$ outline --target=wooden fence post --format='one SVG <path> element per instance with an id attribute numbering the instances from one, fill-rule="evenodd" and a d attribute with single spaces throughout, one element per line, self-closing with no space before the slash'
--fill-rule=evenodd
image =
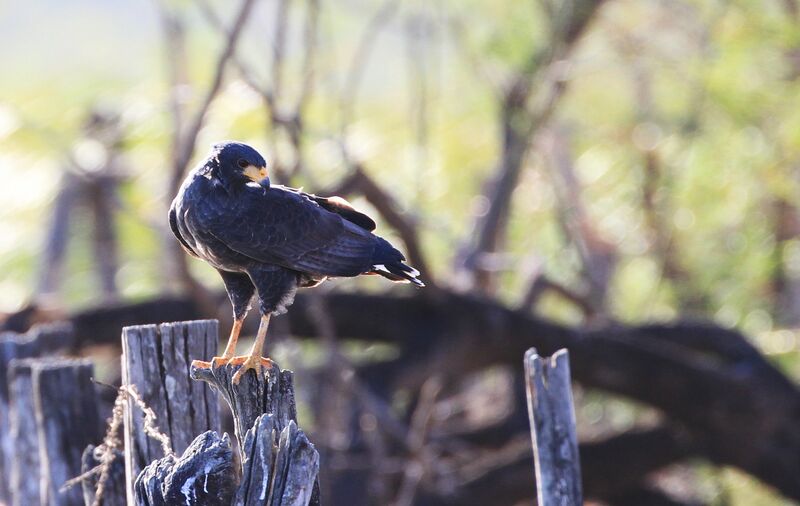
<path id="1" fill-rule="evenodd" d="M 11 468 L 14 458 L 9 419 L 10 406 L 8 375 L 11 360 L 41 356 L 73 345 L 74 337 L 72 326 L 66 322 L 36 326 L 23 335 L 12 332 L 5 332 L 0 335 L 0 503 L 11 504 L 12 500 L 10 493 L 11 473 Z"/>
<path id="2" fill-rule="evenodd" d="M 169 438 L 174 451 L 180 453 L 187 449 L 196 434 L 209 430 L 219 430 L 219 417 L 217 395 L 206 385 L 191 381 L 189 367 L 191 360 L 215 356 L 218 344 L 218 323 L 214 320 L 197 321 L 127 327 L 122 330 L 122 384 L 135 386 L 141 398 L 155 413 L 159 430 Z M 142 469 L 153 461 L 165 457 L 159 442 L 153 440 L 145 433 L 143 411 L 130 398 L 125 402 L 124 431 L 126 476 L 128 504 L 134 504 L 133 484 Z"/>
<path id="3" fill-rule="evenodd" d="M 525 366 L 528 404 L 534 455 L 538 506 L 582 506 L 582 487 L 571 383 L 568 352 L 564 349 L 557 351 L 552 357 L 543 358 L 538 355 L 535 349 L 531 348 L 526 352 L 524 362 Z"/>
<path id="4" fill-rule="evenodd" d="M 238 385 L 233 384 L 232 377 L 239 367 L 226 365 L 212 368 L 207 362 L 192 365 L 192 377 L 207 382 L 220 391 L 233 412 L 240 453 L 241 478 L 236 489 L 234 462 L 227 434 L 221 437 L 214 432 L 207 432 L 197 437 L 190 448 L 181 457 L 169 456 L 148 465 L 135 483 L 136 504 L 165 505 L 179 502 L 188 506 L 214 504 L 244 506 L 303 506 L 320 504 L 318 480 L 319 454 L 296 424 L 296 410 L 291 371 L 281 370 L 277 363 L 270 368 L 263 368 L 260 376 L 247 372 Z"/>
<path id="5" fill-rule="evenodd" d="M 102 424 L 99 417 L 96 390 L 92 381 L 93 367 L 91 360 L 40 360 L 35 363 L 32 372 L 36 421 L 39 443 L 39 457 L 41 465 L 42 503 L 51 506 L 83 505 L 83 497 L 79 486 L 62 492 L 61 488 L 67 481 L 81 474 L 81 456 L 87 445 L 98 442 L 103 436 Z"/>
<path id="6" fill-rule="evenodd" d="M 246 373 L 238 385 L 233 383 L 232 378 L 239 367 L 192 367 L 192 377 L 199 383 L 207 383 L 220 392 L 234 416 L 235 433 L 241 449 L 245 447 L 246 432 L 252 428 L 259 417 L 266 413 L 274 414 L 278 418 L 279 432 L 292 421 L 296 422 L 296 406 L 293 382 L 293 371 L 283 370 L 275 363 L 271 369 L 262 368 L 262 375 L 258 379 L 254 373 Z"/>
<path id="7" fill-rule="evenodd" d="M 10 363 L 8 375 L 10 406 L 14 407 L 9 411 L 10 423 L 10 436 L 15 457 L 11 464 L 10 475 L 11 506 L 25 506 L 40 503 L 40 480 L 41 470 L 39 458 L 39 451 L 38 432 L 35 427 L 35 414 L 33 381 L 32 376 L 34 359 L 15 359 Z"/>
<path id="8" fill-rule="evenodd" d="M 232 378 L 238 368 L 229 366 L 217 367 L 192 367 L 193 378 L 210 383 L 220 392 L 233 413 L 242 466 L 242 478 L 234 502 L 237 506 L 320 505 L 318 474 L 319 468 L 319 454 L 298 426 L 292 371 L 280 369 L 278 364 L 273 362 L 271 369 L 263 368 L 260 376 L 247 373 L 238 385 L 233 383 Z"/>

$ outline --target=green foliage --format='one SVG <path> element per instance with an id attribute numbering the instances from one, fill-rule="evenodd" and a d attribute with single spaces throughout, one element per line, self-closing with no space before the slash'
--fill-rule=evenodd
<path id="1" fill-rule="evenodd" d="M 676 318 L 690 307 L 724 325 L 741 327 L 782 369 L 799 378 L 798 338 L 782 334 L 776 288 L 776 271 L 800 279 L 800 241 L 779 237 L 775 213 L 777 200 L 800 208 L 800 30 L 781 2 L 697 0 L 682 2 L 609 0 L 573 52 L 566 70 L 566 90 L 551 121 L 566 128 L 583 207 L 597 234 L 614 247 L 619 259 L 609 287 L 608 309 L 614 319 L 631 322 Z M 13 310 L 34 293 L 53 200 L 69 154 L 80 137 L 86 110 L 99 104 L 119 111 L 125 128 L 125 172 L 116 220 L 122 262 L 117 281 L 124 297 L 134 299 L 176 289 L 166 282 L 164 243 L 172 125 L 161 29 L 153 4 L 85 2 L 91 9 L 16 4 L 6 10 L 17 16 L 0 37 L 4 47 L 16 48 L 0 56 L 0 180 L 0 309 Z M 404 2 L 376 33 L 365 60 L 346 140 L 368 171 L 418 221 L 425 254 L 440 279 L 449 277 L 458 251 L 472 234 L 474 218 L 491 204 L 480 195 L 500 156 L 499 98 L 506 83 L 551 41 L 545 6 L 560 2 L 472 1 L 428 5 L 423 2 Z M 337 140 L 341 132 L 341 103 L 363 32 L 380 1 L 322 3 L 313 95 L 304 112 L 303 154 L 308 168 L 291 182 L 314 190 L 336 183 L 346 171 Z M 535 143 L 514 196 L 498 289 L 499 298 L 515 304 L 527 288 L 530 266 L 538 265 L 550 279 L 580 292 L 585 286 L 579 254 L 559 223 L 561 208 L 549 162 Z M 269 128 L 263 99 L 245 85 L 233 69 L 200 134 L 193 160 L 200 159 L 211 142 L 231 137 L 255 144 L 269 159 L 291 162 L 292 148 L 286 135 Z M 187 1 L 168 4 L 186 14 L 186 85 L 180 95 L 193 108 L 201 102 L 222 42 Z M 61 295 L 67 308 L 82 307 L 99 299 L 90 244 L 90 216 L 80 208 L 75 212 Z M 269 83 L 273 11 L 257 11 L 238 55 L 259 82 Z M 302 84 L 302 8 L 292 7 L 281 108 L 289 108 Z M 725 470 L 719 480 L 735 499 L 724 504 L 782 504 L 752 485 L 737 485 L 743 476 Z M 536 310 L 561 322 L 580 323 L 583 314 L 561 298 L 547 294 Z M 649 154 L 658 162 L 653 201 L 661 230 L 653 230 L 643 205 Z M 683 277 L 671 280 L 655 238 L 662 234 Z M 217 286 L 216 274 L 195 261 L 190 268 L 205 282 Z M 373 280 L 341 282 L 341 288 L 384 289 Z M 411 46 L 409 25 L 420 18 L 426 23 Z M 417 127 L 421 102 L 428 116 L 424 136 Z M 381 232 L 396 241 L 395 233 L 381 223 Z M 547 79 L 535 80 L 537 92 L 547 86 Z"/>
<path id="2" fill-rule="evenodd" d="M 791 55 L 800 39 L 797 28 L 779 7 L 739 2 L 722 5 L 710 0 L 674 5 L 620 0 L 606 6 L 573 54 L 567 91 L 557 109 L 556 122 L 570 126 L 572 150 L 587 212 L 599 231 L 622 255 L 613 281 L 610 305 L 615 316 L 631 322 L 676 316 L 685 293 L 699 294 L 708 301 L 707 314 L 726 324 L 742 324 L 753 310 L 774 311 L 770 297 L 776 246 L 770 200 L 779 197 L 795 203 L 798 187 L 793 170 L 800 147 L 800 107 Z M 447 23 L 419 3 L 401 7 L 375 38 L 358 91 L 355 122 L 349 130 L 352 146 L 372 175 L 421 220 L 423 245 L 439 273 L 451 269 L 454 253 L 472 230 L 472 215 L 488 204 L 477 196 L 500 155 L 497 89 L 549 43 L 548 28 L 541 5 L 516 2 L 460 2 L 442 7 L 463 29 L 454 37 Z M 162 219 L 171 128 L 155 13 L 143 9 L 131 30 L 141 47 L 131 51 L 120 32 L 101 31 L 86 47 L 104 43 L 135 59 L 120 64 L 105 50 L 65 54 L 62 62 L 9 60 L 25 79 L 3 79 L 0 142 L 4 179 L 31 187 L 31 176 L 42 180 L 26 202 L 9 202 L 3 213 L 10 240 L 0 244 L 0 258 L 6 267 L 4 306 L 11 307 L 32 286 L 47 213 L 67 151 L 77 137 L 86 108 L 99 102 L 117 108 L 126 120 L 129 175 L 123 189 L 119 227 L 125 264 L 120 274 L 124 295 L 139 297 L 164 289 L 158 259 L 162 241 L 152 227 Z M 345 169 L 334 140 L 339 130 L 340 96 L 365 23 L 364 12 L 378 12 L 379 3 L 364 9 L 323 7 L 315 93 L 306 110 L 304 148 L 309 169 L 295 184 L 333 184 Z M 511 263 L 529 261 L 534 254 L 551 278 L 568 285 L 581 284 L 580 262 L 558 223 L 550 169 L 534 150 L 514 199 L 507 250 Z M 235 77 L 227 83 L 200 135 L 196 157 L 215 139 L 236 138 L 252 142 L 274 159 L 290 152 L 285 136 L 263 131 L 267 119 L 261 98 Z M 673 286 L 665 276 L 641 207 L 645 149 L 653 149 L 660 163 L 656 202 L 677 260 L 688 275 L 685 286 Z M 199 103 L 220 39 L 188 5 L 174 5 L 188 14 L 188 103 Z M 77 228 L 70 255 L 71 268 L 65 280 L 66 303 L 77 306 L 92 299 L 91 260 Z M 420 75 L 413 74 L 403 25 L 415 16 L 433 16 Z M 256 78 L 268 82 L 269 46 L 248 32 L 241 58 L 254 68 Z M 418 97 L 408 81 L 421 76 L 430 119 L 424 144 L 419 144 L 412 111 Z M 299 28 L 290 31 L 284 88 L 294 90 L 301 84 Z M 524 290 L 525 280 L 513 269 L 502 277 L 501 296 L 512 302 Z M 21 29 L 5 34 L 9 44 L 38 44 Z M 548 314 L 572 314 L 561 300 L 546 302 Z M 104 26 L 119 13 L 108 7 L 92 17 Z M 689 15 L 690 23 L 676 21 L 678 14 Z M 298 26 L 299 7 L 289 17 Z"/>

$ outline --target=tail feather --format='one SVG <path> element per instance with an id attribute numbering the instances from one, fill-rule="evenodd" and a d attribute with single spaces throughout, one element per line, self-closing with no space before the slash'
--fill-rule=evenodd
<path id="1" fill-rule="evenodd" d="M 371 260 L 372 264 L 372 273 L 378 274 L 386 278 L 396 282 L 400 282 L 411 283 L 419 287 L 425 287 L 424 283 L 418 279 L 420 272 L 404 263 L 405 259 L 402 253 L 393 247 L 389 242 L 382 238 L 376 236 L 377 244 Z"/>
<path id="2" fill-rule="evenodd" d="M 401 262 L 395 262 L 391 263 L 374 265 L 372 272 L 380 275 L 395 282 L 407 283 L 411 283 L 418 287 L 425 287 L 424 283 L 416 277 L 420 275 L 419 271 Z"/>

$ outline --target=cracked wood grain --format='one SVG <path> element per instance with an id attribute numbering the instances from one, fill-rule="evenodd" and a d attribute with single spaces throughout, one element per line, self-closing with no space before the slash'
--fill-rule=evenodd
<path id="1" fill-rule="evenodd" d="M 208 430 L 220 430 L 217 396 L 205 385 L 190 381 L 189 365 L 193 359 L 203 359 L 215 354 L 218 341 L 218 323 L 214 320 L 197 321 L 126 327 L 122 331 L 123 351 L 122 361 L 123 371 L 123 384 L 135 386 L 142 399 L 155 413 L 159 430 L 169 438 L 173 450 L 179 454 L 188 448 L 196 435 Z M 124 431 L 126 454 L 125 458 L 129 501 L 133 498 L 132 484 L 143 468 L 152 462 L 165 456 L 160 443 L 149 437 L 144 429 L 142 412 L 130 398 L 125 404 Z"/>

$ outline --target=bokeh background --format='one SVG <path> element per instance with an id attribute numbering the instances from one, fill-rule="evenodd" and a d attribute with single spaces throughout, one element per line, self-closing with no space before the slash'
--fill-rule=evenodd
<path id="1" fill-rule="evenodd" d="M 800 4 L 795 0 L 570 0 L 482 1 L 362 0 L 149 1 L 41 0 L 0 4 L 0 304 L 8 329 L 166 297 L 190 300 L 201 316 L 219 316 L 225 334 L 230 317 L 214 270 L 184 257 L 168 230 L 165 212 L 183 175 L 220 139 L 247 141 L 266 156 L 273 180 L 318 193 L 340 192 L 377 219 L 380 233 L 402 247 L 431 283 L 424 293 L 370 279 L 336 281 L 319 289 L 321 299 L 350 294 L 441 309 L 465 296 L 526 318 L 533 346 L 541 326 L 557 325 L 582 335 L 647 332 L 654 321 L 687 338 L 669 352 L 704 371 L 749 380 L 753 364 L 720 359 L 731 342 L 751 344 L 766 368 L 783 376 L 788 397 L 799 406 L 800 238 Z M 518 457 L 522 471 L 531 466 L 524 426 L 524 397 L 519 397 L 522 360 L 458 368 L 444 357 L 452 348 L 425 348 L 427 368 L 412 367 L 421 360 L 401 345 L 337 336 L 334 343 L 292 337 L 291 328 L 276 340 L 273 353 L 316 379 L 334 353 L 344 356 L 395 418 L 419 429 L 423 443 L 415 449 L 382 446 L 386 466 L 363 470 L 375 446 L 363 442 L 366 432 L 381 440 L 381 424 L 361 423 L 354 436 L 352 402 L 318 403 L 320 386 L 310 380 L 301 417 L 323 452 L 324 493 L 332 504 L 343 504 L 360 476 L 370 482 L 350 504 L 479 504 L 457 496 L 475 476 L 486 476 Z M 784 479 L 757 459 L 779 460 L 787 477 L 800 466 L 800 456 L 729 456 L 713 445 L 734 445 L 748 427 L 720 436 L 721 428 L 744 423 L 729 409 L 712 422 L 687 406 L 687 415 L 658 400 L 669 388 L 639 392 L 579 376 L 575 389 L 581 441 L 599 443 L 635 431 L 665 429 L 688 447 L 623 484 L 586 486 L 591 500 L 606 504 L 797 505 L 800 477 Z M 800 418 L 793 434 L 774 413 L 742 407 L 752 440 L 793 451 L 800 447 Z M 78 352 L 96 357 L 101 377 L 116 380 L 116 347 L 106 344 Z M 587 473 L 661 451 L 644 447 L 610 452 L 608 461 L 585 464 Z M 621 371 L 625 381 L 647 385 L 648 367 Z M 423 336 L 431 322 L 424 317 L 397 323 Z M 377 376 L 369 364 L 395 364 L 391 378 Z M 709 404 L 708 417 L 716 416 L 712 397 L 686 400 L 685 406 Z M 468 325 L 470 314 L 452 310 L 452 327 Z M 497 336 L 485 336 L 485 350 L 506 346 Z M 756 405 L 774 390 L 768 385 L 751 398 Z M 498 495 L 496 505 L 528 500 Z M 695 343 L 721 332 L 712 347 Z M 399 381 L 422 370 L 425 381 Z M 493 438 L 472 437 L 494 427 Z"/>

